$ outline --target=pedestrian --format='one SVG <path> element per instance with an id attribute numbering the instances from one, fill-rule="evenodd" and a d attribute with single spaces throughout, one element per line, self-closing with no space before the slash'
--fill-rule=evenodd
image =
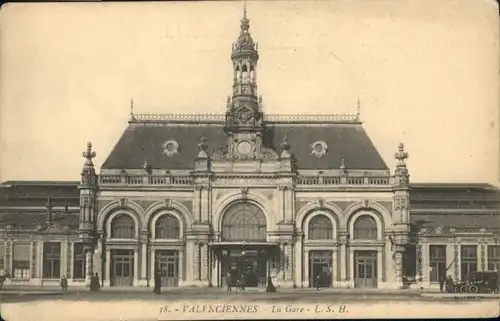
<path id="1" fill-rule="evenodd" d="M 100 286 L 100 281 L 99 274 L 96 272 L 94 276 L 95 282 L 95 290 L 98 291 L 100 290 L 101 284 Z"/>
<path id="2" fill-rule="evenodd" d="M 450 292 L 454 292 L 454 288 L 453 281 L 450 275 L 449 274 L 446 280 L 446 284 L 447 292 L 452 293 Z"/>
<path id="3" fill-rule="evenodd" d="M 94 274 L 90 274 L 90 285 L 89 287 L 90 291 L 94 291 L 96 290 L 95 281 L 95 276 Z"/>
<path id="4" fill-rule="evenodd" d="M 228 271 L 226 279 L 227 287 L 227 292 L 231 292 L 232 291 L 231 286 L 231 273 L 229 272 Z"/>
<path id="5" fill-rule="evenodd" d="M 66 277 L 66 276 L 63 275 L 60 282 L 61 287 L 62 291 L 66 291 L 68 287 L 68 281 Z"/>
<path id="6" fill-rule="evenodd" d="M 316 276 L 315 283 L 316 288 L 319 292 L 320 288 L 320 276 L 319 274 Z"/>
<path id="7" fill-rule="evenodd" d="M 245 291 L 245 287 L 244 274 L 242 274 L 240 280 L 240 285 L 239 283 L 240 289 L 240 290 Z"/>
<path id="8" fill-rule="evenodd" d="M 157 270 L 154 275 L 154 287 L 153 292 L 156 294 L 161 294 L 161 273 Z"/>
<path id="9" fill-rule="evenodd" d="M 440 276 L 439 281 L 440 292 L 443 292 L 444 290 L 445 279 L 444 276 Z"/>

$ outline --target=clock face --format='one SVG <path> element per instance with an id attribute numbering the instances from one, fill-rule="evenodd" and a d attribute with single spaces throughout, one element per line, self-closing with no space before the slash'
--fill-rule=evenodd
<path id="1" fill-rule="evenodd" d="M 239 113 L 239 120 L 243 123 L 244 123 L 248 122 L 251 117 L 251 113 L 247 108 L 243 108 Z"/>
<path id="2" fill-rule="evenodd" d="M 237 150 L 240 155 L 246 155 L 250 154 L 252 150 L 252 146 L 250 142 L 246 141 L 240 141 L 237 146 Z"/>

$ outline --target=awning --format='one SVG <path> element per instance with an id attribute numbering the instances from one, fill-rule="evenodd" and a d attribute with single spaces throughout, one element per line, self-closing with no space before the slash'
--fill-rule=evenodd
<path id="1" fill-rule="evenodd" d="M 279 245 L 277 242 L 261 242 L 241 241 L 237 241 L 233 242 L 213 242 L 209 243 L 210 246 L 215 247 L 275 247 Z"/>

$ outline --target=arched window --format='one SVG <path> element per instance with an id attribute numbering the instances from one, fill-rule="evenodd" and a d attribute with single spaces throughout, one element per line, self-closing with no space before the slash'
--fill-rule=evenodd
<path id="1" fill-rule="evenodd" d="M 363 215 L 358 217 L 354 223 L 354 239 L 368 239 L 372 240 L 377 239 L 377 225 L 375 220 L 372 216 L 368 215 Z"/>
<path id="2" fill-rule="evenodd" d="M 326 215 L 317 215 L 312 218 L 309 223 L 308 230 L 308 239 L 315 240 L 329 240 L 333 239 L 333 226 L 331 221 Z"/>
<path id="3" fill-rule="evenodd" d="M 247 64 L 243 65 L 242 70 L 242 79 L 243 83 L 248 83 L 249 77 L 249 73 L 247 65 L 245 65 Z"/>
<path id="4" fill-rule="evenodd" d="M 238 203 L 230 207 L 226 212 L 223 219 L 222 240 L 241 241 L 251 240 L 252 241 L 266 241 L 266 219 L 264 214 L 256 205 L 243 202 L 245 203 Z"/>
<path id="5" fill-rule="evenodd" d="M 157 219 L 155 229 L 155 238 L 162 239 L 180 239 L 180 225 L 178 220 L 175 216 L 170 214 L 165 214 L 167 215 L 163 215 Z"/>
<path id="6" fill-rule="evenodd" d="M 135 237 L 135 225 L 134 221 L 132 217 L 126 214 L 121 214 L 113 219 L 111 226 L 111 237 L 114 238 L 130 239 Z"/>

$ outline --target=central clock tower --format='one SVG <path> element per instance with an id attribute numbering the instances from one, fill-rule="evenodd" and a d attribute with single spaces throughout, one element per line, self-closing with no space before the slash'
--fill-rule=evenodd
<path id="1" fill-rule="evenodd" d="M 261 101 L 257 96 L 256 71 L 257 64 L 259 57 L 256 42 L 255 44 L 249 32 L 250 25 L 247 16 L 245 6 L 243 17 L 241 20 L 240 34 L 236 42 L 233 44 L 231 57 L 233 66 L 233 90 L 232 97 L 228 97 L 226 112 L 225 116 L 226 120 L 225 130 L 229 137 L 228 148 L 228 157 L 234 159 L 261 159 L 262 136 L 264 129 Z"/>

